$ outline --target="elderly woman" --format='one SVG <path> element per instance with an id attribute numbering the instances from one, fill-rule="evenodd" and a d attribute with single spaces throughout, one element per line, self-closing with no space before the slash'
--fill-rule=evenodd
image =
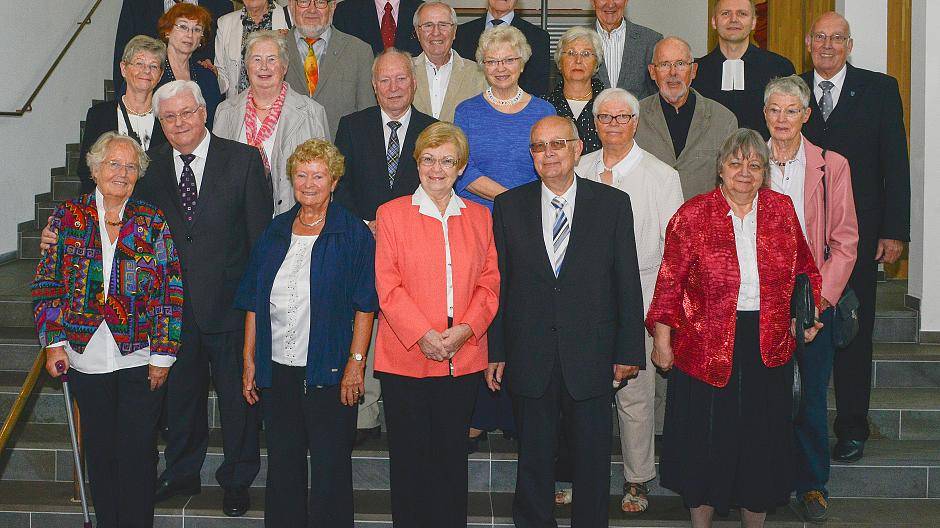
<path id="1" fill-rule="evenodd" d="M 245 59 L 250 88 L 218 105 L 213 133 L 224 138 L 238 141 L 258 148 L 272 189 L 275 215 L 289 210 L 295 205 L 294 190 L 288 176 L 287 161 L 298 145 L 309 139 L 325 139 L 328 134 L 327 117 L 323 107 L 308 97 L 292 90 L 284 80 L 289 65 L 286 44 L 280 33 L 273 31 L 258 31 L 247 38 Z"/>
<path id="2" fill-rule="evenodd" d="M 677 171 L 639 147 L 634 141 L 639 115 L 639 102 L 631 93 L 619 88 L 603 90 L 596 98 L 592 110 L 595 124 L 603 149 L 582 157 L 575 171 L 582 177 L 616 187 L 629 195 L 633 210 L 633 222 L 639 263 L 640 277 L 645 311 L 649 310 L 662 260 L 667 224 L 684 201 Z M 647 510 L 649 490 L 645 484 L 656 476 L 653 444 L 655 424 L 654 413 L 655 371 L 649 359 L 653 347 L 652 338 L 646 340 L 647 367 L 616 393 L 625 484 L 621 507 L 624 512 L 639 513 Z"/>
<path id="3" fill-rule="evenodd" d="M 367 226 L 339 204 L 331 201 L 331 195 L 344 171 L 344 158 L 330 142 L 314 139 L 302 143 L 286 161 L 297 205 L 276 217 L 256 243 L 234 304 L 246 312 L 243 382 L 244 398 L 252 405 L 262 401 L 268 452 L 268 469 L 265 496 L 265 524 L 270 527 L 307 526 L 353 527 L 353 503 L 351 451 L 356 429 L 357 405 L 363 390 L 364 356 L 368 349 L 377 302 L 374 283 L 375 242 Z M 308 452 L 310 477 L 308 493 L 307 464 Z"/>
<path id="4" fill-rule="evenodd" d="M 125 93 L 114 101 L 105 101 L 92 106 L 87 112 L 81 145 L 77 173 L 80 179 L 82 193 L 92 193 L 95 188 L 90 169 L 85 159 L 93 143 L 105 132 L 115 131 L 133 138 L 146 150 L 153 146 L 158 146 L 166 142 L 159 120 L 155 118 L 151 105 L 153 92 L 161 77 L 167 53 L 165 44 L 148 36 L 138 35 L 130 40 L 125 47 L 119 67 L 126 86 Z"/>
<path id="5" fill-rule="evenodd" d="M 247 56 L 249 36 L 255 32 L 270 30 L 282 30 L 286 32 L 289 28 L 286 11 L 271 0 L 244 0 L 242 9 L 222 16 L 217 21 L 217 32 L 215 40 L 215 57 L 214 62 L 221 92 L 229 100 L 248 88 L 250 79 L 247 69 L 247 62 L 242 59 Z"/>
<path id="6" fill-rule="evenodd" d="M 790 196 L 803 232 L 822 277 L 820 308 L 820 319 L 824 326 L 815 340 L 796 354 L 802 380 L 802 397 L 799 415 L 795 421 L 796 473 L 795 487 L 803 515 L 814 523 L 826 520 L 828 505 L 828 483 L 830 466 L 827 412 L 827 393 L 835 352 L 830 329 L 834 306 L 842 296 L 856 261 L 858 240 L 858 229 L 848 160 L 836 153 L 824 151 L 804 138 L 801 133 L 802 126 L 809 119 L 811 90 L 801 78 L 794 75 L 769 81 L 764 94 L 766 123 L 771 135 L 769 143 L 771 158 L 771 189 Z"/>
<path id="7" fill-rule="evenodd" d="M 571 27 L 560 37 L 555 54 L 555 60 L 562 77 L 551 93 L 546 96 L 546 100 L 554 106 L 558 115 L 568 117 L 575 121 L 584 146 L 583 154 L 595 152 L 601 147 L 591 110 L 596 97 L 605 87 L 596 74 L 603 60 L 603 45 L 596 31 L 583 27 Z"/>
<path id="8" fill-rule="evenodd" d="M 740 507 L 744 527 L 762 527 L 768 509 L 787 503 L 791 489 L 792 395 L 794 339 L 791 334 L 790 301 L 797 274 L 807 274 L 818 302 L 820 277 L 789 198 L 768 188 L 768 150 L 760 134 L 750 129 L 738 129 L 724 142 L 717 155 L 718 188 L 695 197 L 681 206 L 667 227 L 663 261 L 645 324 L 654 338 L 652 363 L 670 373 L 660 466 L 662 486 L 679 493 L 691 513 L 693 527 L 710 527 L 715 510 L 724 516 L 732 505 Z M 805 340 L 812 340 L 821 324 L 805 329 Z"/>
<path id="9" fill-rule="evenodd" d="M 467 165 L 468 147 L 466 136 L 454 124 L 439 122 L 429 126 L 417 137 L 414 157 L 417 162 L 420 184 L 414 194 L 390 201 L 378 208 L 376 235 L 376 285 L 381 309 L 376 344 L 375 370 L 382 383 L 389 442 L 392 513 L 394 525 L 425 528 L 465 527 L 467 523 L 467 454 L 463 446 L 482 372 L 488 365 L 487 331 L 498 306 L 499 274 L 490 213 L 484 206 L 458 198 L 452 187 Z"/>
<path id="10" fill-rule="evenodd" d="M 505 24 L 483 31 L 475 57 L 483 69 L 489 88 L 482 94 L 469 99 L 457 106 L 454 122 L 465 132 L 469 142 L 469 162 L 454 188 L 458 195 L 465 199 L 479 203 L 491 210 L 495 196 L 506 190 L 538 179 L 528 150 L 530 129 L 541 118 L 555 114 L 555 109 L 544 100 L 526 93 L 519 86 L 519 78 L 532 51 L 522 32 L 510 25 Z M 507 434 L 514 434 L 511 402 L 505 391 L 491 392 L 482 381 L 472 422 L 470 450 L 475 451 L 480 440 L 484 439 L 486 431 L 501 429 Z"/>
<path id="11" fill-rule="evenodd" d="M 174 80 L 192 80 L 198 84 L 206 101 L 207 126 L 211 131 L 216 108 L 222 98 L 213 65 L 206 59 L 198 62 L 194 56 L 194 52 L 209 41 L 211 36 L 212 16 L 206 8 L 186 2 L 180 2 L 173 6 L 159 19 L 157 29 L 160 36 L 167 45 L 167 55 L 158 87 Z"/>
<path id="12" fill-rule="evenodd" d="M 57 244 L 44 252 L 32 284 L 35 320 L 39 338 L 47 353 L 46 369 L 53 378 L 70 369 L 72 391 L 82 412 L 82 437 L 98 527 L 146 527 L 153 526 L 157 429 L 164 393 L 163 386 L 180 345 L 183 293 L 180 266 L 175 246 L 162 212 L 150 204 L 131 198 L 136 183 L 146 170 L 149 159 L 135 139 L 112 131 L 102 135 L 91 147 L 86 158 L 96 185 L 95 191 L 63 203 L 53 213 L 52 226 L 58 230 Z"/>

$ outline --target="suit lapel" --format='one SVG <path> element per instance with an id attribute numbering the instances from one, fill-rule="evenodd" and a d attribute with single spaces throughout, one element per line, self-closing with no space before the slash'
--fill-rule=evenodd
<path id="1" fill-rule="evenodd" d="M 371 46 L 373 42 L 380 43 L 380 50 L 384 45 L 380 29 L 380 21 L 373 2 L 362 2 L 361 9 L 365 12 L 360 19 L 360 23 L 364 25 L 364 36 L 363 40 Z M 401 31 L 400 24 L 397 31 Z M 401 6 L 398 11 L 401 14 Z M 398 20 L 402 20 L 400 15 Z M 396 35 L 396 42 L 398 41 Z"/>
<path id="2" fill-rule="evenodd" d="M 411 112 L 412 112 L 408 127 L 405 134 L 404 142 L 401 146 L 400 151 L 399 163 L 396 172 L 395 180 L 397 184 L 401 180 L 400 176 L 403 170 L 403 166 L 414 150 L 417 136 L 424 130 L 416 120 L 416 115 L 417 111 L 412 105 Z"/>
<path id="3" fill-rule="evenodd" d="M 523 206 L 521 222 L 524 227 L 523 232 L 524 240 L 532 246 L 532 254 L 540 256 L 538 270 L 547 280 L 552 281 L 556 280 L 549 255 L 545 246 L 542 225 L 541 197 L 542 187 L 540 183 L 532 184 L 530 193 L 522 200 Z"/>
<path id="4" fill-rule="evenodd" d="M 304 59 L 300 54 L 298 49 L 296 35 L 296 29 L 291 32 L 287 42 L 289 61 L 289 66 L 287 74 L 288 83 L 299 93 L 304 94 L 308 94 L 306 77 L 304 67 Z"/>
<path id="5" fill-rule="evenodd" d="M 571 222 L 569 240 L 559 278 L 567 274 L 578 254 L 578 248 L 583 244 L 583 240 L 591 230 L 589 223 L 593 213 L 590 209 L 592 205 L 591 200 L 593 196 L 593 191 L 586 185 L 582 184 L 584 180 L 580 180 L 576 191 L 574 216 Z M 574 178 L 579 178 L 576 174 Z"/>
<path id="6" fill-rule="evenodd" d="M 659 94 L 654 94 L 650 99 L 650 108 L 647 108 L 644 114 L 650 116 L 647 122 L 655 133 L 659 136 L 660 141 L 669 146 L 673 147 L 672 139 L 667 126 L 659 98 Z M 674 153 L 674 148 L 668 148 L 668 159 L 661 160 L 672 166 L 677 160 Z"/>
<path id="7" fill-rule="evenodd" d="M 153 176 L 160 181 L 154 186 L 156 193 L 164 193 L 168 204 L 172 204 L 174 211 L 164 211 L 169 214 L 174 214 L 181 219 L 181 225 L 186 223 L 183 212 L 179 190 L 179 183 L 177 179 L 173 157 L 173 148 L 167 143 L 162 146 L 159 154 L 154 156 L 152 169 L 148 169 L 147 173 L 148 177 L 153 169 Z"/>
<path id="8" fill-rule="evenodd" d="M 803 142 L 806 161 L 806 172 L 804 182 L 804 210 L 805 214 L 809 214 L 812 209 L 812 204 L 815 203 L 815 195 L 822 192 L 822 180 L 824 176 L 825 161 L 819 148 L 814 146 L 804 139 Z"/>
<path id="9" fill-rule="evenodd" d="M 278 123 L 278 127 L 275 134 L 275 139 L 272 148 L 272 158 L 270 162 L 272 168 L 276 167 L 280 167 L 280 155 L 282 151 L 284 143 L 288 138 L 292 137 L 294 133 L 301 125 L 301 120 L 294 118 L 299 114 L 302 103 L 293 98 L 291 92 L 288 91 Z M 242 123 L 245 121 L 242 116 Z"/>
<path id="10" fill-rule="evenodd" d="M 625 86 L 628 75 L 643 65 L 634 64 L 637 58 L 634 52 L 639 35 L 630 21 L 624 19 L 625 29 L 624 45 L 622 55 L 621 65 L 618 76 L 617 86 Z"/>
<path id="11" fill-rule="evenodd" d="M 417 82 L 417 89 L 414 97 L 413 106 L 418 107 L 431 109 L 429 79 L 427 75 L 426 60 L 426 56 L 423 52 L 414 60 L 414 69 Z M 447 96 L 450 92 L 454 82 L 457 81 L 456 76 L 456 63 L 451 74 L 451 78 L 445 98 L 445 107 Z"/>
<path id="12" fill-rule="evenodd" d="M 318 63 L 319 77 L 316 90 L 314 94 L 314 98 L 322 92 L 336 74 L 336 69 L 342 67 L 339 63 L 337 58 L 342 52 L 346 46 L 348 37 L 344 34 L 333 28 L 327 47 L 322 54 Z"/>
<path id="13" fill-rule="evenodd" d="M 387 150 L 385 144 L 385 138 L 388 128 L 383 126 L 380 108 L 376 106 L 371 110 L 375 113 L 366 121 L 365 139 L 368 143 L 366 152 L 374 152 L 375 156 L 368 156 L 372 161 L 377 180 L 384 186 L 384 190 L 388 188 L 388 175 Z"/>
<path id="14" fill-rule="evenodd" d="M 694 146 L 709 129 L 709 125 L 711 114 L 711 110 L 703 99 L 704 99 L 699 93 L 690 88 L 696 98 L 696 103 L 686 140 L 685 147 L 678 157 L 682 158 L 694 151 Z M 665 124 L 664 117 L 662 122 Z M 667 137 L 668 135 L 668 127 L 667 129 Z M 671 135 L 670 140 L 671 145 Z"/>
<path id="15" fill-rule="evenodd" d="M 847 70 L 842 89 L 840 93 L 838 102 L 829 117 L 829 122 L 836 121 L 843 119 L 855 119 L 854 112 L 859 96 L 866 87 L 851 64 L 846 65 Z"/>
<path id="16" fill-rule="evenodd" d="M 225 167 L 227 156 L 226 152 L 227 148 L 218 137 L 212 136 L 210 142 L 206 160 L 203 172 L 202 180 L 196 203 L 196 207 L 193 216 L 193 225 L 199 221 L 202 212 L 207 207 L 206 203 L 214 195 L 221 179 L 225 177 Z"/>

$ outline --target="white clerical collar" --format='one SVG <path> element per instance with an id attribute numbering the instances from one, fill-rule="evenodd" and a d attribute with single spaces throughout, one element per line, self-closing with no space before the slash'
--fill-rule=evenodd
<path id="1" fill-rule="evenodd" d="M 723 63 L 722 70 L 721 91 L 741 90 L 745 90 L 745 62 L 741 59 L 726 59 Z"/>

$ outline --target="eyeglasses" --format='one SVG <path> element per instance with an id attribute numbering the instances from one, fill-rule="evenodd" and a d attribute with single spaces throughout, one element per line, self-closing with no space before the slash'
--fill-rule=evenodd
<path id="1" fill-rule="evenodd" d="M 115 160 L 109 160 L 105 162 L 105 164 L 111 172 L 117 172 L 123 169 L 126 175 L 137 175 L 139 172 L 139 166 L 135 164 L 125 164 Z"/>
<path id="2" fill-rule="evenodd" d="M 184 110 L 177 114 L 170 113 L 159 116 L 160 121 L 170 124 L 176 123 L 178 119 L 180 119 L 185 122 L 188 121 L 198 112 L 202 105 L 200 105 L 193 109 L 189 110 Z"/>
<path id="3" fill-rule="evenodd" d="M 600 123 L 605 124 L 609 124 L 615 120 L 619 124 L 628 124 L 633 117 L 635 117 L 635 114 L 620 114 L 616 115 L 606 114 L 597 114 L 595 117 Z"/>
<path id="4" fill-rule="evenodd" d="M 146 71 L 151 72 L 158 72 L 163 69 L 162 65 L 155 63 L 147 64 L 141 61 L 137 61 L 132 63 L 125 62 L 125 65 L 133 67 L 138 70 Z"/>
<path id="5" fill-rule="evenodd" d="M 263 64 L 270 68 L 275 66 L 280 60 L 280 56 L 275 55 L 264 57 L 256 55 L 248 57 L 248 62 L 256 67 L 259 67 Z"/>
<path id="6" fill-rule="evenodd" d="M 521 57 L 510 57 L 502 59 L 483 59 L 483 65 L 488 68 L 495 68 L 501 65 L 508 67 L 512 67 L 518 63 L 521 59 Z"/>
<path id="7" fill-rule="evenodd" d="M 332 0 L 294 0 L 298 7 L 306 8 L 313 4 L 316 8 L 323 9 L 327 7 Z"/>
<path id="8" fill-rule="evenodd" d="M 441 167 L 445 169 L 452 169 L 458 166 L 458 159 L 451 157 L 444 157 L 439 159 L 429 155 L 422 155 L 419 159 L 419 164 L 424 167 L 432 167 L 436 164 L 440 164 Z"/>
<path id="9" fill-rule="evenodd" d="M 451 22 L 426 22 L 416 26 L 426 33 L 431 33 L 435 28 L 441 32 L 446 32 L 452 29 L 456 25 Z"/>
<path id="10" fill-rule="evenodd" d="M 570 49 L 562 52 L 562 54 L 573 60 L 579 58 L 585 61 L 592 57 L 596 57 L 596 55 L 593 51 L 585 50 L 578 51 L 576 50 Z"/>
<path id="11" fill-rule="evenodd" d="M 568 142 L 572 142 L 579 141 L 579 139 L 567 139 L 559 138 L 547 141 L 534 142 L 529 145 L 530 151 L 533 153 L 543 153 L 549 148 L 553 151 L 559 151 L 565 149 Z"/>
<path id="12" fill-rule="evenodd" d="M 815 43 L 822 44 L 826 43 L 826 41 L 831 41 L 832 44 L 837 45 L 843 45 L 852 38 L 846 35 L 836 34 L 830 36 L 820 32 L 818 33 L 812 34 L 812 39 Z"/>
<path id="13" fill-rule="evenodd" d="M 789 120 L 794 119 L 800 116 L 804 113 L 805 109 L 801 108 L 800 109 L 792 108 L 783 109 L 775 107 L 768 107 L 763 110 L 766 116 L 776 119 L 782 114 Z"/>
<path id="14" fill-rule="evenodd" d="M 204 33 L 204 29 L 200 26 L 188 26 L 184 24 L 180 23 L 176 23 L 173 27 L 184 33 L 191 33 L 195 35 L 201 35 Z"/>
<path id="15" fill-rule="evenodd" d="M 678 60 L 676 61 L 664 61 L 654 64 L 654 68 L 660 71 L 668 71 L 674 67 L 678 71 L 683 71 L 687 70 L 692 66 L 692 61 Z"/>

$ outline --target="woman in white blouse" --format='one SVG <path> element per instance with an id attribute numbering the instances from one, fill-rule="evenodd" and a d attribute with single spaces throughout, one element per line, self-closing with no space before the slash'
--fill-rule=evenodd
<path id="1" fill-rule="evenodd" d="M 250 88 L 218 105 L 213 132 L 217 136 L 241 142 L 258 148 L 272 187 L 275 215 L 290 210 L 295 202 L 293 189 L 288 177 L 287 160 L 296 147 L 308 139 L 326 139 L 328 132 L 327 117 L 323 107 L 308 97 L 295 92 L 284 81 L 288 66 L 286 42 L 277 31 L 260 31 L 249 35 L 246 46 L 246 65 Z"/>
<path id="2" fill-rule="evenodd" d="M 286 32 L 290 26 L 284 9 L 271 0 L 243 0 L 244 8 L 219 17 L 217 24 L 218 28 L 215 41 L 215 65 L 218 77 L 220 90 L 226 98 L 232 98 L 248 88 L 248 77 L 243 56 L 247 54 L 248 37 L 251 33 L 264 30 L 282 30 Z"/>

